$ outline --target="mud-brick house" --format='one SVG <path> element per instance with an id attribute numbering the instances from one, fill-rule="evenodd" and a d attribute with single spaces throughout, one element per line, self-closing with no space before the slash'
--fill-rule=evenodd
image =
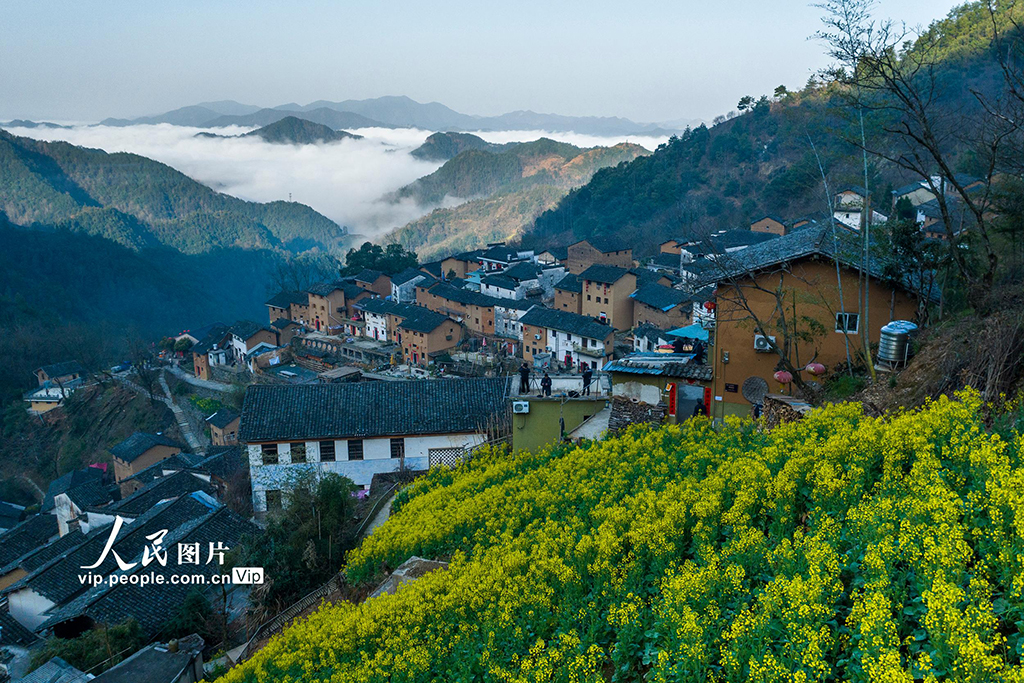
<path id="1" fill-rule="evenodd" d="M 181 452 L 184 448 L 173 440 L 163 435 L 140 432 L 135 432 L 129 437 L 111 448 L 110 452 L 113 457 L 115 480 L 120 483 L 138 473 L 144 469 L 160 461 Z M 129 490 L 121 492 L 126 496 L 133 491 Z"/>
<path id="2" fill-rule="evenodd" d="M 594 264 L 608 265 L 628 269 L 633 268 L 635 264 L 632 255 L 632 247 L 623 240 L 605 237 L 594 237 L 585 239 L 570 245 L 567 250 L 567 268 L 569 273 L 579 274 Z"/>
<path id="3" fill-rule="evenodd" d="M 579 274 L 582 285 L 581 292 L 581 311 L 583 315 L 598 319 L 619 330 L 630 330 L 633 326 L 633 300 L 630 295 L 637 289 L 638 280 L 636 274 L 625 268 L 600 264 L 594 264 Z"/>
<path id="4" fill-rule="evenodd" d="M 773 376 L 780 363 L 779 349 L 784 349 L 791 364 L 798 369 L 813 361 L 824 365 L 830 370 L 847 359 L 847 342 L 853 354 L 860 348 L 864 312 L 859 304 L 858 273 L 862 263 L 859 235 L 841 227 L 820 226 L 807 228 L 717 259 L 714 268 L 707 272 L 708 282 L 716 287 L 715 336 L 708 356 L 714 368 L 714 416 L 749 413 L 753 405 L 747 398 L 781 390 Z M 937 300 L 937 290 L 921 291 L 908 281 L 895 283 L 883 275 L 884 261 L 874 258 L 863 264 L 868 274 L 868 339 L 877 345 L 881 328 L 891 320 L 914 320 L 921 300 Z M 780 296 L 781 292 L 788 327 L 783 325 L 780 313 Z"/>

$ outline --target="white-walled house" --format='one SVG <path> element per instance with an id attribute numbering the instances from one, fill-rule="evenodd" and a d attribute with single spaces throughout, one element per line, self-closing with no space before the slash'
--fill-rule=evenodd
<path id="1" fill-rule="evenodd" d="M 504 420 L 507 409 L 508 382 L 507 378 L 483 378 L 409 381 L 389 381 L 307 385 L 252 385 L 246 391 L 238 440 L 244 444 L 249 460 L 254 510 L 260 514 L 286 505 L 288 489 L 304 475 L 318 476 L 329 471 L 346 477 L 359 486 L 369 487 L 374 474 L 405 470 L 424 470 L 437 465 L 453 465 L 462 460 L 469 449 L 487 440 L 488 431 Z"/>

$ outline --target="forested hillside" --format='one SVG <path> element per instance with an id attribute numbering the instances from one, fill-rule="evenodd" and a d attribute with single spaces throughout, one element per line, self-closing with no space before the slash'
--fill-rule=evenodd
<path id="1" fill-rule="evenodd" d="M 490 151 L 497 151 L 503 146 L 487 142 L 478 136 L 466 133 L 448 132 L 438 132 L 430 135 L 421 146 L 413 150 L 410 154 L 417 158 L 432 161 L 446 161 L 465 151 L 472 149 Z"/>
<path id="2" fill-rule="evenodd" d="M 422 205 L 437 205 L 452 197 L 474 200 L 452 208 L 439 209 L 391 233 L 387 236 L 428 259 L 479 246 L 495 241 L 505 241 L 518 237 L 541 212 L 554 206 L 556 201 L 570 189 L 586 183 L 598 169 L 627 162 L 650 152 L 639 145 L 623 143 L 610 147 L 580 148 L 573 145 L 543 138 L 532 142 L 490 146 L 478 137 L 468 140 L 447 134 L 443 138 L 431 137 L 424 146 L 429 154 L 442 154 L 456 145 L 471 147 L 458 153 L 435 172 L 402 188 L 391 196 L 391 200 L 412 199 Z"/>
<path id="3" fill-rule="evenodd" d="M 288 116 L 280 120 L 245 134 L 243 137 L 258 137 L 269 143 L 280 144 L 312 144 L 336 142 L 346 139 L 358 139 L 362 137 L 343 130 L 336 130 L 324 125 L 292 116 Z"/>
<path id="4" fill-rule="evenodd" d="M 286 255 L 266 250 L 219 249 L 189 256 L 165 247 L 133 250 L 103 238 L 59 230 L 27 230 L 6 226 L 0 222 L 0 328 L 0 357 L 5 358 L 0 374 L 0 404 L 28 387 L 33 380 L 30 372 L 40 365 L 75 358 L 85 362 L 116 362 L 127 350 L 132 339 L 152 339 L 219 320 L 264 319 L 263 303 L 274 287 L 276 274 L 284 267 Z"/>
<path id="5" fill-rule="evenodd" d="M 810 212 L 827 213 L 828 207 L 822 176 L 823 167 L 832 192 L 848 184 L 864 185 L 858 114 L 842 84 L 825 85 L 814 77 L 796 93 L 781 86 L 769 96 L 742 98 L 739 116 L 719 117 L 711 128 L 698 127 L 670 140 L 650 156 L 598 172 L 588 184 L 568 194 L 557 207 L 539 217 L 525 239 L 541 244 L 563 244 L 592 235 L 616 235 L 630 238 L 640 251 L 651 251 L 662 239 L 685 234 L 699 226 L 703 230 L 743 227 L 767 212 L 794 218 Z M 915 87 L 925 94 L 930 117 L 943 124 L 938 141 L 954 161 L 955 172 L 984 176 L 986 168 L 975 149 L 981 142 L 983 126 L 972 129 L 971 117 L 980 111 L 979 94 L 996 95 L 1004 85 L 992 40 L 992 18 L 982 2 L 955 8 L 947 19 L 936 23 L 911 47 L 925 67 L 914 72 Z M 910 150 L 892 130 L 898 127 L 898 111 L 870 101 L 863 111 L 867 148 L 888 150 L 897 155 Z M 889 190 L 916 178 L 893 163 L 871 155 L 868 182 L 883 211 Z M 995 15 L 1006 40 L 1019 39 L 1009 19 L 1014 11 L 1020 19 L 1021 9 L 1000 1 Z"/>
<path id="6" fill-rule="evenodd" d="M 396 191 L 391 198 L 396 200 L 410 198 L 423 205 L 436 204 L 448 197 L 467 198 L 485 197 L 498 192 L 515 191 L 539 185 L 550 185 L 566 189 L 582 184 L 599 168 L 634 159 L 649 152 L 638 145 L 624 143 L 610 147 L 583 148 L 545 138 L 506 146 L 497 151 L 486 149 L 467 149 L 448 161 L 436 171 Z"/>
<path id="7" fill-rule="evenodd" d="M 346 244 L 346 230 L 305 205 L 281 201 L 264 204 L 244 201 L 215 191 L 164 164 L 136 155 L 83 148 L 62 142 L 46 142 L 17 137 L 0 130 L 0 209 L 12 223 L 23 226 L 57 225 L 71 231 L 106 237 L 132 249 L 166 245 L 184 253 L 197 254 L 225 248 L 283 249 L 297 253 L 314 247 L 340 251 Z"/>

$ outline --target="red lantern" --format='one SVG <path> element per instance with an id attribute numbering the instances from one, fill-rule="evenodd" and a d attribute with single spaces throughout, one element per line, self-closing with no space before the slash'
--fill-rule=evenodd
<path id="1" fill-rule="evenodd" d="M 791 373 L 785 370 L 781 370 L 774 373 L 774 377 L 776 381 L 783 385 L 791 383 L 793 378 Z"/>
<path id="2" fill-rule="evenodd" d="M 820 363 L 810 363 L 805 367 L 806 371 L 812 375 L 817 376 L 822 375 L 827 371 L 824 365 Z"/>

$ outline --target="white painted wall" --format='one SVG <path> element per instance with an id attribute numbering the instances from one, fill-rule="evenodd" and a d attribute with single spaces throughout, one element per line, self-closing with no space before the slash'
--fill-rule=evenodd
<path id="1" fill-rule="evenodd" d="M 365 313 L 364 318 L 365 322 L 364 335 L 372 339 L 374 338 L 382 342 L 387 342 L 387 331 L 386 316 L 373 313 Z"/>
<path id="2" fill-rule="evenodd" d="M 254 509 L 258 512 L 266 512 L 266 490 L 286 490 L 290 482 L 306 471 L 315 475 L 331 472 L 346 476 L 359 486 L 368 487 L 374 474 L 397 471 L 401 463 L 400 458 L 391 458 L 390 437 L 363 439 L 364 458 L 360 461 L 348 460 L 348 440 L 335 440 L 336 462 L 322 462 L 320 458 L 319 442 L 306 442 L 307 463 L 291 463 L 290 443 L 278 443 L 279 465 L 262 465 L 262 447 L 258 444 L 248 444 L 248 450 Z M 484 442 L 487 437 L 481 433 L 462 433 L 445 435 L 411 436 L 405 438 L 405 465 L 407 469 L 420 470 L 429 468 L 429 450 L 435 448 L 469 448 Z"/>
<path id="3" fill-rule="evenodd" d="M 48 618 L 44 613 L 56 604 L 27 587 L 10 593 L 8 597 L 9 611 L 12 617 L 29 630 L 33 630 L 41 624 Z"/>

